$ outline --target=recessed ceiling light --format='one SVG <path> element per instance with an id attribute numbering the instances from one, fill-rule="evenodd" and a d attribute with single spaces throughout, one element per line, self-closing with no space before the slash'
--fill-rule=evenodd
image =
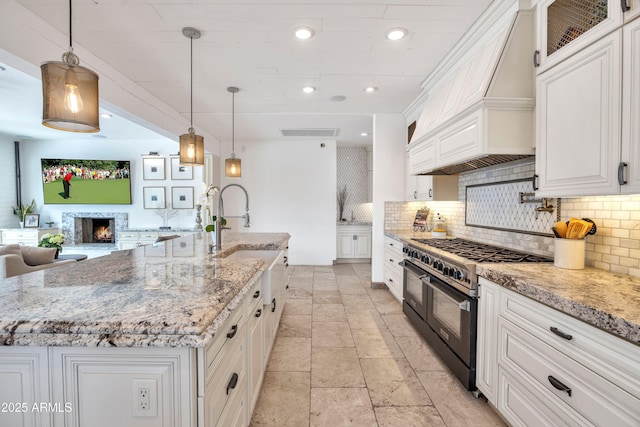
<path id="1" fill-rule="evenodd" d="M 109 119 L 113 117 L 111 114 L 106 113 L 102 113 L 101 115 L 100 113 L 100 117 L 105 119 Z"/>
<path id="2" fill-rule="evenodd" d="M 302 89 L 303 92 L 308 94 L 313 93 L 316 89 L 316 88 L 311 86 L 307 86 Z"/>
<path id="3" fill-rule="evenodd" d="M 367 93 L 373 93 L 377 91 L 378 89 L 378 87 L 374 86 L 369 86 L 364 89 L 364 91 Z"/>
<path id="4" fill-rule="evenodd" d="M 370 133 L 365 132 L 361 132 L 360 135 L 361 136 L 365 137 L 370 135 L 368 134 Z"/>
<path id="5" fill-rule="evenodd" d="M 385 37 L 390 40 L 395 41 L 399 40 L 403 38 L 407 35 L 408 31 L 404 28 L 403 28 L 397 27 L 399 28 L 393 28 L 385 32 Z"/>
<path id="6" fill-rule="evenodd" d="M 330 98 L 329 99 L 334 102 L 341 102 L 347 99 L 345 98 L 347 97 L 340 95 L 335 95 L 337 96 L 333 96 Z"/>
<path id="7" fill-rule="evenodd" d="M 305 40 L 312 38 L 315 35 L 314 30 L 308 27 L 301 27 L 295 30 L 295 36 L 300 39 Z"/>

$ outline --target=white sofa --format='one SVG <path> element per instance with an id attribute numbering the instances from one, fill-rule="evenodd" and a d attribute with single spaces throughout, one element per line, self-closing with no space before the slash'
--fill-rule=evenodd
<path id="1" fill-rule="evenodd" d="M 55 261 L 56 248 L 41 248 L 37 247 L 23 246 L 16 244 L 0 245 L 0 278 L 6 278 L 22 274 L 54 267 L 76 262 L 75 260 L 67 260 Z"/>

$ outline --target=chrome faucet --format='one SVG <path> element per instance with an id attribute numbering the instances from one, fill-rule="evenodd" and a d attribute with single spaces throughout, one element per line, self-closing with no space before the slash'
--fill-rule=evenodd
<path id="1" fill-rule="evenodd" d="M 249 202 L 249 198 L 247 190 L 242 186 L 238 184 L 233 183 L 227 185 L 220 190 L 219 195 L 218 209 L 217 213 L 216 222 L 216 239 L 217 249 L 220 249 L 222 246 L 222 229 L 232 229 L 229 227 L 223 227 L 221 222 L 224 215 L 224 204 L 222 195 L 225 190 L 230 187 L 234 186 L 238 187 L 243 190 L 246 200 L 245 214 L 238 216 L 230 216 L 227 218 L 244 218 L 244 227 L 250 227 Z"/>

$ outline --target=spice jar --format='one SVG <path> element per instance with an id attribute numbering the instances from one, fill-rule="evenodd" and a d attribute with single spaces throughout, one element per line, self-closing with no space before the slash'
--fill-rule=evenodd
<path id="1" fill-rule="evenodd" d="M 437 213 L 433 225 L 432 237 L 446 237 L 447 232 L 447 228 L 446 221 L 439 213 Z"/>

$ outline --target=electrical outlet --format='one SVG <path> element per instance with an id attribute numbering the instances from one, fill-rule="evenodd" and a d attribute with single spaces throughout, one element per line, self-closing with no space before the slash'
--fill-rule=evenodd
<path id="1" fill-rule="evenodd" d="M 153 379 L 147 379 L 143 380 L 137 379 L 132 382 L 132 412 L 133 416 L 142 417 L 153 417 L 157 416 L 157 380 Z"/>

